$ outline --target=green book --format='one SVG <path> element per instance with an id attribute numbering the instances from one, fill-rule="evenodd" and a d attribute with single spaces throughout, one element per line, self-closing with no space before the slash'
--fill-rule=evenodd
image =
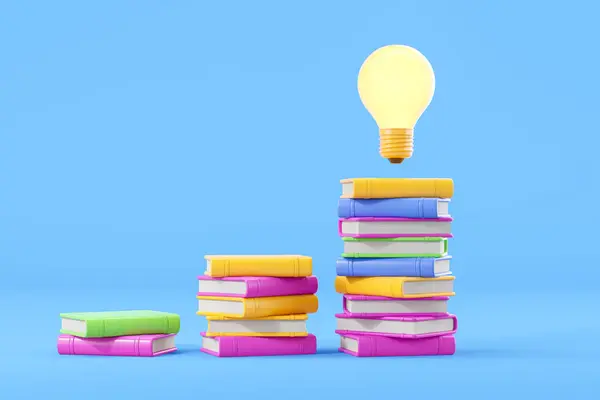
<path id="1" fill-rule="evenodd" d="M 175 334 L 179 332 L 180 326 L 180 317 L 176 314 L 156 311 L 144 310 L 133 310 L 129 311 L 95 312 L 67 313 L 61 313 L 62 323 L 60 333 L 87 338 L 112 337 L 119 336 L 149 334 Z"/>
<path id="2" fill-rule="evenodd" d="M 344 245 L 344 250 L 341 257 L 348 258 L 439 258 L 448 255 L 448 242 L 447 238 L 435 237 L 413 237 L 391 238 L 359 238 L 343 237 Z"/>

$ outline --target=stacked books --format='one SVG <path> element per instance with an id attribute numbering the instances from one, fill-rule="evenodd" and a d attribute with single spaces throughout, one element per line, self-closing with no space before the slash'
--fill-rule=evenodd
<path id="1" fill-rule="evenodd" d="M 337 332 L 340 336 L 340 351 L 356 356 L 397 356 L 450 355 L 455 353 L 456 316 L 447 313 L 447 302 L 454 293 L 454 278 L 451 274 L 447 240 L 451 237 L 451 218 L 448 210 L 454 182 L 450 179 L 393 179 L 361 178 L 342 180 L 342 195 L 338 203 L 339 233 L 344 242 L 344 252 L 337 262 L 335 287 L 337 292 L 343 294 L 343 313 L 337 315 Z"/>
<path id="2" fill-rule="evenodd" d="M 175 342 L 175 337 L 180 328 L 180 315 L 170 313 L 145 310 L 137 310 L 134 311 L 96 312 L 66 313 L 60 314 L 62 322 L 57 344 L 58 353 L 64 355 L 136 356 L 141 357 L 148 357 L 160 355 L 176 351 Z"/>
<path id="3" fill-rule="evenodd" d="M 207 264 L 204 276 L 199 276 L 198 303 L 198 315 L 206 316 L 208 321 L 207 331 L 201 333 L 202 339 L 201 351 L 214 356 L 226 357 L 289 355 L 314 354 L 317 346 L 316 337 L 308 332 L 306 325 L 308 314 L 317 312 L 318 306 L 318 280 L 312 273 L 312 257 L 297 255 L 221 255 L 205 256 Z"/>

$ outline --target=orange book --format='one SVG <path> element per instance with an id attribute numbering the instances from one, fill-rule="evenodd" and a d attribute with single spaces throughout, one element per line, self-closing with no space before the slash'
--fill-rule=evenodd
<path id="1" fill-rule="evenodd" d="M 207 263 L 205 275 L 213 277 L 265 276 L 268 277 L 307 277 L 312 275 L 312 258 L 307 256 L 299 255 L 205 255 Z"/>
<path id="2" fill-rule="evenodd" d="M 342 188 L 342 198 L 362 198 L 364 199 L 391 198 L 452 198 L 454 189 L 453 184 L 453 180 L 448 178 L 353 178 L 341 180 Z"/>
<path id="3" fill-rule="evenodd" d="M 239 318 L 250 319 L 295 314 L 309 314 L 317 312 L 318 308 L 318 299 L 316 295 L 294 295 L 290 296 L 265 297 L 253 298 L 243 298 L 212 296 L 197 296 L 198 302 L 198 310 L 196 314 L 206 316 L 219 316 L 233 318 Z"/>
<path id="4" fill-rule="evenodd" d="M 342 294 L 373 296 L 396 298 L 419 298 L 447 296 L 454 296 L 454 276 L 442 276 L 433 278 L 411 277 L 355 277 L 337 276 L 335 280 L 335 291 Z"/>

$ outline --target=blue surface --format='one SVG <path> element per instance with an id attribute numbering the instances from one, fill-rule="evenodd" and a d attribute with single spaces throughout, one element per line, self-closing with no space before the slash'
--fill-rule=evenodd
<path id="1" fill-rule="evenodd" d="M 303 399 L 335 394 L 344 399 L 402 397 L 437 398 L 593 398 L 598 389 L 597 263 L 579 242 L 594 235 L 600 222 L 595 207 L 598 198 L 597 71 L 598 4 L 590 2 L 457 1 L 323 2 L 122 2 L 3 2 L 0 6 L 0 302 L 2 309 L 0 388 L 7 398 L 119 399 L 124 398 L 280 398 Z M 459 316 L 458 354 L 448 358 L 358 359 L 335 353 L 334 315 L 342 306 L 333 289 L 335 261 L 343 247 L 336 231 L 336 208 L 341 178 L 359 176 L 454 177 L 457 191 L 452 206 L 454 239 L 450 243 L 458 294 L 449 307 Z M 321 311 L 310 319 L 310 330 L 319 336 L 321 352 L 318 356 L 221 360 L 199 354 L 199 333 L 205 322 L 194 315 L 196 276 L 202 272 L 204 253 L 300 253 L 312 255 L 320 282 Z M 400 166 L 392 166 L 378 155 L 377 128 L 361 104 L 356 89 L 357 71 L 365 57 L 378 46 L 396 42 L 414 45 L 428 57 L 437 72 L 437 95 L 416 128 L 415 156 Z M 55 348 L 60 312 L 147 308 L 181 313 L 180 354 L 153 359 L 58 357 Z M 229 212 L 242 201 L 244 212 Z"/>

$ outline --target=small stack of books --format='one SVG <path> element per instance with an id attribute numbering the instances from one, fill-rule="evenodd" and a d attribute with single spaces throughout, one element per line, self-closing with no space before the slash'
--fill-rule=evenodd
<path id="1" fill-rule="evenodd" d="M 317 346 L 316 337 L 308 332 L 306 325 L 308 314 L 317 312 L 318 300 L 316 294 L 318 287 L 318 280 L 312 273 L 312 257 L 297 255 L 210 255 L 205 257 L 207 264 L 204 276 L 199 276 L 198 303 L 198 315 L 206 316 L 208 321 L 207 331 L 202 333 L 202 352 L 219 357 L 264 356 L 314 354 Z"/>
<path id="2" fill-rule="evenodd" d="M 358 178 L 342 180 L 342 195 L 338 204 L 338 230 L 344 242 L 344 252 L 337 262 L 335 287 L 337 292 L 343 294 L 343 313 L 337 315 L 337 332 L 340 336 L 340 351 L 356 356 L 397 356 L 452 355 L 455 351 L 456 316 L 447 313 L 447 302 L 454 293 L 454 277 L 451 273 L 447 241 L 451 236 L 451 219 L 448 208 L 453 192 L 453 181 L 449 179 Z"/>
<path id="3" fill-rule="evenodd" d="M 175 338 L 180 329 L 180 318 L 178 314 L 145 310 L 135 310 L 133 311 L 96 312 L 66 313 L 60 314 L 62 324 L 57 344 L 58 353 L 64 355 L 134 356 L 143 357 L 152 357 L 176 351 Z"/>

